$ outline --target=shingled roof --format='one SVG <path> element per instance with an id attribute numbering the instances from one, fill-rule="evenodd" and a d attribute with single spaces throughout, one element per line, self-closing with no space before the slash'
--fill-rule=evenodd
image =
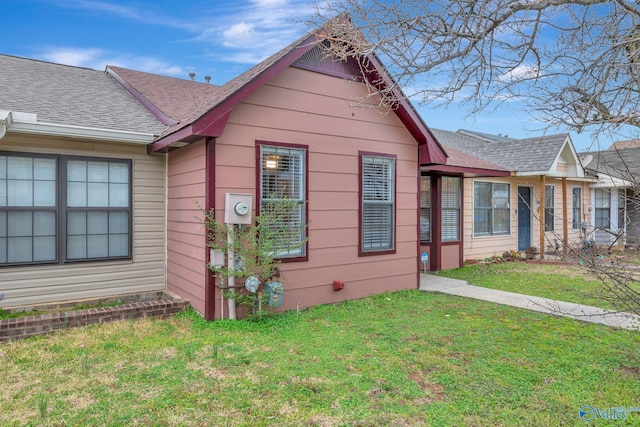
<path id="1" fill-rule="evenodd" d="M 168 77 L 112 66 L 107 66 L 107 72 L 111 75 L 130 91 L 135 97 L 161 120 L 168 125 L 160 135 L 160 139 L 185 129 L 202 118 L 209 112 L 222 106 L 220 113 L 212 121 L 220 119 L 231 111 L 232 105 L 226 108 L 222 105 L 241 90 L 248 95 L 248 87 L 254 79 L 262 73 L 272 68 L 280 60 L 302 44 L 311 35 L 307 35 L 302 37 L 260 63 L 234 78 L 222 86 L 217 86 L 181 79 Z M 183 139 L 189 141 L 192 134 L 191 130 L 178 135 L 175 139 Z M 310 49 L 311 45 L 305 45 L 306 50 Z"/>
<path id="2" fill-rule="evenodd" d="M 437 129 L 431 129 L 434 134 L 447 150 L 452 148 L 515 172 L 524 173 L 543 173 L 549 171 L 568 138 L 568 134 L 561 134 L 521 139 L 515 139 L 504 137 L 497 138 L 494 142 L 489 142 L 490 138 L 472 136 L 472 132 L 455 132 Z"/>
<path id="3" fill-rule="evenodd" d="M 591 156 L 590 161 L 585 163 L 585 168 L 596 173 L 605 174 L 616 178 L 620 178 L 635 183 L 640 175 L 640 147 L 629 146 L 628 148 L 621 148 L 619 149 L 614 147 L 608 150 L 585 153 L 579 155 L 586 160 Z"/>
<path id="4" fill-rule="evenodd" d="M 108 67 L 108 72 L 112 74 L 146 105 L 162 120 L 169 125 L 151 147 L 151 151 L 165 151 L 174 143 L 189 143 L 205 137 L 217 137 L 221 135 L 229 115 L 234 107 L 257 89 L 315 47 L 324 39 L 319 28 L 310 32 L 255 66 L 219 87 L 201 85 L 187 86 L 189 90 L 187 97 L 191 96 L 192 105 L 172 106 L 170 101 L 173 96 L 180 103 L 180 91 L 178 87 L 185 85 L 168 78 L 161 83 L 171 86 L 162 93 L 152 93 L 159 90 L 159 85 L 154 83 L 155 77 L 115 67 Z M 445 163 L 447 155 L 404 95 L 399 93 L 400 102 L 394 111 L 419 144 L 426 144 L 430 150 L 423 151 L 429 163 Z M 392 82 L 384 80 L 389 78 L 386 73 L 376 74 L 383 66 L 374 54 L 366 56 L 366 63 L 371 74 L 364 77 L 375 80 L 378 85 L 381 80 L 393 88 L 397 86 Z M 198 93 L 199 88 L 204 92 Z"/>
<path id="5" fill-rule="evenodd" d="M 157 118 L 167 125 L 172 126 L 186 121 L 194 115 L 194 111 L 201 109 L 219 90 L 218 86 L 199 82 L 138 71 L 115 66 L 107 66 L 107 72 L 133 94 L 135 98 L 152 111 Z M 150 103 L 145 105 L 145 101 Z"/>
<path id="6" fill-rule="evenodd" d="M 36 114 L 38 122 L 131 132 L 138 132 L 159 135 L 166 127 L 137 102 L 112 78 L 104 72 L 91 69 L 63 65 L 42 61 L 5 55 L 0 55 L 0 109 L 18 112 Z"/>

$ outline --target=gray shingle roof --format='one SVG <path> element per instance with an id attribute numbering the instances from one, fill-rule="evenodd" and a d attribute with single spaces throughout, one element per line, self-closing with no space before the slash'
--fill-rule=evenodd
<path id="1" fill-rule="evenodd" d="M 485 140 L 485 142 L 506 142 L 514 139 L 504 135 L 497 135 L 480 132 L 472 130 L 460 129 L 456 132 L 466 134 L 470 136 Z"/>
<path id="2" fill-rule="evenodd" d="M 585 169 L 596 172 L 606 174 L 611 176 L 628 180 L 635 182 L 640 175 L 640 147 L 627 147 L 629 148 L 615 149 L 615 148 L 603 151 L 584 153 L 580 153 L 580 157 L 584 158 L 589 155 L 593 155 L 593 159 L 585 166 Z"/>
<path id="3" fill-rule="evenodd" d="M 37 114 L 39 122 L 126 131 L 160 134 L 165 127 L 145 108 L 141 105 L 112 78 L 104 72 L 85 68 L 75 67 L 5 55 L 0 55 L 0 109 Z"/>
<path id="4" fill-rule="evenodd" d="M 545 172 L 550 169 L 567 138 L 567 134 L 561 134 L 521 139 L 514 139 L 502 137 L 493 142 L 487 142 L 489 138 L 483 138 L 471 136 L 471 132 L 460 133 L 431 128 L 433 132 L 445 148 L 450 147 L 460 151 L 477 157 L 512 171 L 523 172 Z"/>

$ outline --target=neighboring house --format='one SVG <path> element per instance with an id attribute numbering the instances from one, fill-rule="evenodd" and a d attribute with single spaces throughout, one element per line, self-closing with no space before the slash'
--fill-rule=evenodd
<path id="1" fill-rule="evenodd" d="M 299 200 L 299 212 L 291 222 L 300 229 L 300 240 L 308 239 L 298 252 L 283 254 L 284 309 L 334 302 L 418 286 L 420 165 L 446 165 L 447 155 L 404 96 L 393 111 L 383 115 L 374 108 L 358 108 L 350 105 L 366 91 L 362 78 L 379 85 L 383 67 L 374 55 L 340 62 L 325 57 L 318 45 L 324 41 L 312 32 L 221 87 L 114 67 L 102 72 L 4 56 L 0 57 L 0 86 L 13 88 L 0 99 L 3 151 L 0 155 L 0 203 L 7 205 L 0 214 L 0 274 L 0 307 L 6 307 L 166 288 L 190 300 L 195 309 L 211 320 L 225 315 L 218 284 L 206 266 L 210 260 L 202 218 L 203 210 L 214 209 L 217 218 L 223 218 L 226 193 L 252 194 L 255 214 L 275 196 Z M 344 281 L 344 290 L 334 291 L 334 280 Z"/>
<path id="2" fill-rule="evenodd" d="M 447 164 L 435 165 L 421 162 L 420 221 L 420 242 L 421 252 L 428 255 L 427 269 L 435 271 L 461 267 L 468 254 L 468 247 L 470 240 L 466 231 L 470 220 L 468 214 L 470 206 L 466 184 L 471 179 L 485 179 L 512 176 L 510 171 L 489 161 L 450 147 L 445 147 L 448 157 Z M 443 131 L 432 130 L 438 139 L 447 134 Z"/>
<path id="3" fill-rule="evenodd" d="M 580 227 L 584 221 L 589 221 L 590 187 L 594 180 L 586 176 L 568 134 L 521 139 L 514 139 L 499 135 L 492 135 L 465 130 L 455 132 L 432 129 L 434 134 L 450 156 L 457 151 L 477 160 L 466 159 L 463 163 L 477 165 L 488 164 L 486 174 L 464 175 L 461 199 L 464 213 L 458 226 L 462 230 L 459 237 L 464 259 L 479 259 L 499 255 L 511 250 L 523 251 L 532 246 L 538 247 L 542 255 L 550 250 L 562 249 L 563 244 L 579 244 L 583 238 Z M 422 246 L 427 246 L 426 236 L 421 234 Z M 423 171 L 423 180 L 430 180 Z M 501 170 L 511 173 L 496 173 Z"/>
<path id="4" fill-rule="evenodd" d="M 640 237 L 640 211 L 638 207 L 637 178 L 640 174 L 640 148 L 635 140 L 614 143 L 608 150 L 585 153 L 581 153 L 582 162 L 586 170 L 597 178 L 597 182 L 592 184 L 592 198 L 590 202 L 592 209 L 591 223 L 592 227 L 592 239 L 599 245 L 616 245 L 629 244 L 637 247 Z"/>
<path id="5" fill-rule="evenodd" d="M 147 154 L 147 147 L 165 127 L 104 72 L 8 56 L 0 56 L 0 307 L 20 306 L 133 293 L 155 292 L 165 290 L 165 156 Z"/>

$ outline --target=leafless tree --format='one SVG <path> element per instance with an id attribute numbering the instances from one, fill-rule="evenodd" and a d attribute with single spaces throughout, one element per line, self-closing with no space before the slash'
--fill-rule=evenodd
<path id="1" fill-rule="evenodd" d="M 395 82 L 424 103 L 442 103 L 461 102 L 467 105 L 471 114 L 493 108 L 503 102 L 515 100 L 551 126 L 563 125 L 579 132 L 586 128 L 593 130 L 618 128 L 624 125 L 640 127 L 640 8 L 636 1 L 557 0 L 339 0 L 322 8 L 317 18 L 328 24 L 325 36 L 329 36 L 328 52 L 342 58 L 374 52 L 382 58 Z M 374 83 L 371 93 L 382 95 L 386 107 L 390 107 L 395 102 L 391 87 L 381 94 Z"/>
<path id="2" fill-rule="evenodd" d="M 319 10 L 317 18 L 324 24 L 321 35 L 327 39 L 325 54 L 342 59 L 360 56 L 363 72 L 371 72 L 366 59 L 371 53 L 381 58 L 390 74 L 369 79 L 369 91 L 361 101 L 368 104 L 393 109 L 398 100 L 398 87 L 405 88 L 405 92 L 425 104 L 443 105 L 454 102 L 468 105 L 470 114 L 491 111 L 501 103 L 515 101 L 551 127 L 557 126 L 580 132 L 587 129 L 595 133 L 629 127 L 639 133 L 640 123 L 640 6 L 638 1 L 563 0 L 335 0 Z M 617 261 L 612 262 L 607 253 L 595 252 L 583 242 L 571 251 L 574 258 L 586 260 L 585 264 L 604 284 L 609 299 L 622 309 L 640 315 L 640 274 Z M 393 84 L 380 85 L 381 78 Z M 640 193 L 636 185 L 635 198 Z"/>

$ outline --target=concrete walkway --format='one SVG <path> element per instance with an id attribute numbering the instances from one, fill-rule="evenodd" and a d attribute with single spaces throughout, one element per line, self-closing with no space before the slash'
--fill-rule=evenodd
<path id="1" fill-rule="evenodd" d="M 640 330 L 640 316 L 628 313 L 609 311 L 596 307 L 548 299 L 510 292 L 491 289 L 470 285 L 466 281 L 441 277 L 422 273 L 420 281 L 420 291 L 439 292 L 497 303 L 559 316 L 570 317 L 582 321 L 602 324 L 617 328 L 633 330 Z"/>

